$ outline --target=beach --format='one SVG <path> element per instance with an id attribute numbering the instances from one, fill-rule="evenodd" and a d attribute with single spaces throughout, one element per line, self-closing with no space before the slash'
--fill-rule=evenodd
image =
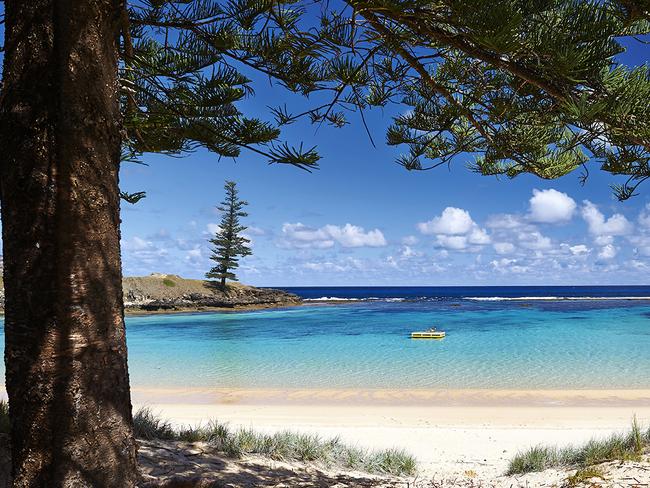
<path id="1" fill-rule="evenodd" d="M 468 471 L 488 479 L 504 475 L 509 460 L 516 452 L 539 444 L 563 446 L 582 443 L 594 437 L 602 437 L 629 429 L 634 414 L 645 425 L 650 424 L 650 390 L 519 390 L 421 390 L 245 389 L 134 389 L 133 398 L 135 406 L 147 406 L 178 426 L 203 424 L 215 419 L 235 426 L 248 427 L 267 432 L 290 430 L 313 433 L 326 437 L 338 436 L 344 441 L 366 448 L 380 449 L 393 447 L 404 448 L 418 459 L 421 476 L 465 476 Z"/>

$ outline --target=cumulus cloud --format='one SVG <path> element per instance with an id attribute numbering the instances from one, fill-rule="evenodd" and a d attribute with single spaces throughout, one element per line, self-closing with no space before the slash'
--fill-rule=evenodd
<path id="1" fill-rule="evenodd" d="M 283 223 L 281 231 L 284 239 L 283 242 L 287 247 L 304 248 L 319 248 L 321 249 L 333 247 L 335 243 L 333 239 L 327 233 L 323 228 L 318 229 L 309 227 L 299 222 L 297 223 Z"/>
<path id="2" fill-rule="evenodd" d="M 545 223 L 559 223 L 569 221 L 573 216 L 577 206 L 575 201 L 565 193 L 553 189 L 541 190 L 533 189 L 533 195 L 529 201 L 529 218 L 532 222 Z"/>
<path id="3" fill-rule="evenodd" d="M 630 236 L 629 241 L 635 246 L 633 251 L 636 254 L 644 256 L 650 256 L 650 236 L 642 235 L 635 236 Z"/>
<path id="4" fill-rule="evenodd" d="M 478 245 L 485 245 L 490 243 L 491 241 L 489 236 L 484 229 L 480 229 L 478 226 L 474 226 L 469 234 L 467 239 L 469 244 Z"/>
<path id="5" fill-rule="evenodd" d="M 494 270 L 502 274 L 509 273 L 521 274 L 529 272 L 530 268 L 526 266 L 519 264 L 516 259 L 501 258 L 501 259 L 491 261 L 490 264 Z"/>
<path id="6" fill-rule="evenodd" d="M 131 251 L 139 251 L 154 247 L 150 241 L 147 241 L 140 237 L 135 236 L 130 239 L 121 241 L 123 251 L 124 250 Z"/>
<path id="7" fill-rule="evenodd" d="M 505 254 L 509 254 L 513 252 L 515 249 L 515 245 L 509 242 L 495 242 L 493 245 L 494 249 L 496 253 L 501 255 Z"/>
<path id="8" fill-rule="evenodd" d="M 606 219 L 602 212 L 593 203 L 588 200 L 584 200 L 581 212 L 582 217 L 588 225 L 589 231 L 593 236 L 618 236 L 628 234 L 632 227 L 630 222 L 621 214 L 617 213 Z"/>
<path id="9" fill-rule="evenodd" d="M 583 244 L 578 244 L 580 245 L 569 246 L 569 248 L 568 248 L 572 255 L 577 256 L 579 256 L 589 254 L 590 250 L 587 246 Z"/>
<path id="10" fill-rule="evenodd" d="M 311 228 L 301 223 L 285 223 L 282 227 L 282 247 L 309 248 L 316 248 L 320 249 L 331 248 L 337 243 L 343 247 L 380 247 L 388 245 L 383 234 L 379 229 L 375 229 L 367 231 L 362 227 L 356 226 L 348 223 L 341 227 L 329 224 L 319 228 Z"/>
<path id="11" fill-rule="evenodd" d="M 454 207 L 448 207 L 443 210 L 440 216 L 435 217 L 429 221 L 418 223 L 417 226 L 420 232 L 426 235 L 435 235 L 437 245 L 444 248 L 454 250 L 464 250 L 473 246 L 482 246 L 491 243 L 490 236 L 474 222 L 470 215 L 466 210 Z"/>
<path id="12" fill-rule="evenodd" d="M 488 218 L 486 225 L 489 228 L 497 230 L 511 230 L 521 228 L 527 225 L 522 221 L 521 217 L 517 215 L 511 214 L 496 214 L 498 215 L 493 215 Z"/>
<path id="13" fill-rule="evenodd" d="M 632 260 L 628 262 L 630 263 L 629 264 L 632 268 L 643 271 L 647 271 L 649 265 L 645 262 L 637 260 Z"/>
<path id="14" fill-rule="evenodd" d="M 344 247 L 381 247 L 387 245 L 384 235 L 379 229 L 370 230 L 366 232 L 364 228 L 347 223 L 342 228 L 335 225 L 325 225 L 324 230 L 335 240 Z"/>
<path id="15" fill-rule="evenodd" d="M 307 270 L 322 272 L 344 272 L 353 270 L 360 271 L 366 269 L 365 263 L 361 260 L 351 257 L 346 257 L 345 259 L 333 261 L 331 260 L 314 260 L 302 263 L 300 267 Z"/>
<path id="16" fill-rule="evenodd" d="M 418 223 L 417 226 L 421 233 L 427 235 L 435 235 L 437 234 L 450 236 L 466 234 L 473 228 L 474 223 L 469 213 L 465 210 L 454 207 L 448 207 L 443 210 L 441 215 L 429 221 Z"/>
<path id="17" fill-rule="evenodd" d="M 169 251 L 166 247 L 157 244 L 151 240 L 145 239 L 138 236 L 134 236 L 129 239 L 123 239 L 121 242 L 121 247 L 125 269 L 127 273 L 132 274 L 149 273 L 155 271 L 167 270 Z"/>
<path id="18" fill-rule="evenodd" d="M 400 252 L 400 258 L 406 259 L 414 257 L 418 257 L 422 255 L 422 253 L 413 249 L 411 246 L 405 245 L 401 247 Z"/>
<path id="19" fill-rule="evenodd" d="M 611 259 L 615 257 L 617 253 L 617 249 L 611 244 L 609 244 L 601 248 L 600 252 L 598 254 L 598 258 L 602 260 L 607 260 Z"/>
<path id="20" fill-rule="evenodd" d="M 594 241 L 596 245 L 601 246 L 606 246 L 604 245 L 612 244 L 614 240 L 614 237 L 610 235 L 601 235 L 596 237 L 595 237 Z"/>
<path id="21" fill-rule="evenodd" d="M 468 246 L 468 240 L 467 236 L 461 235 L 447 235 L 441 234 L 436 237 L 436 241 L 438 245 L 444 248 L 454 250 L 465 250 Z"/>
<path id="22" fill-rule="evenodd" d="M 522 232 L 518 234 L 518 239 L 521 246 L 527 249 L 536 250 L 547 250 L 551 248 L 552 244 L 551 239 L 547 237 L 542 235 L 539 231 L 533 231 L 529 232 Z"/>

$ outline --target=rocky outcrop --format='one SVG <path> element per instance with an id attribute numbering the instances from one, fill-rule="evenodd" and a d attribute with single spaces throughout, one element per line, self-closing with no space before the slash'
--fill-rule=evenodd
<path id="1" fill-rule="evenodd" d="M 124 299 L 127 310 L 155 311 L 176 310 L 189 310 L 219 308 L 268 307 L 298 305 L 302 300 L 295 295 L 277 289 L 257 288 L 237 283 L 230 283 L 225 291 L 207 281 L 185 279 L 175 275 L 168 275 L 155 273 L 146 277 L 128 277 L 123 280 Z"/>
<path id="2" fill-rule="evenodd" d="M 178 311 L 220 308 L 262 308 L 298 305 L 302 302 L 299 297 L 281 290 L 266 288 L 258 288 L 231 282 L 225 292 L 209 282 L 182 278 L 176 275 L 154 273 L 145 277 L 127 277 L 123 279 L 123 288 L 126 311 Z M 4 306 L 4 288 L 0 285 L 0 311 Z"/>

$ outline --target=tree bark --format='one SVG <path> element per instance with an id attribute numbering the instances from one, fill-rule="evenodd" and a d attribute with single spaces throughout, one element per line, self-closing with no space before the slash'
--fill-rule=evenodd
<path id="1" fill-rule="evenodd" d="M 15 487 L 133 487 L 136 482 L 136 462 L 127 366 L 121 278 L 118 175 L 121 133 L 117 81 L 120 0 L 5 0 L 5 48 L 2 98 L 0 102 L 0 180 L 5 294 L 6 378 L 12 427 L 12 470 Z"/>

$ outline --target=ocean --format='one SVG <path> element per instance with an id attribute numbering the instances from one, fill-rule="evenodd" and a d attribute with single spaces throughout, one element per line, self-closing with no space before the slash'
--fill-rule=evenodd
<path id="1" fill-rule="evenodd" d="M 285 288 L 308 300 L 307 306 L 257 311 L 131 316 L 126 318 L 131 382 L 134 388 L 316 388 L 501 389 L 621 389 L 650 388 L 650 286 L 598 287 L 353 287 Z M 444 340 L 410 340 L 409 332 L 434 326 L 448 333 Z M 326 297 L 333 301 L 325 304 L 312 300 Z"/>
<path id="2" fill-rule="evenodd" d="M 255 388 L 400 388 L 573 389 L 650 388 L 650 298 L 650 287 L 629 287 L 437 287 L 361 288 L 357 287 L 285 288 L 308 300 L 322 297 L 357 300 L 333 304 L 319 304 L 283 309 L 222 313 L 166 315 L 127 318 L 127 330 L 133 386 Z M 409 339 L 409 332 L 433 326 L 446 331 L 447 337 L 440 341 Z"/>

